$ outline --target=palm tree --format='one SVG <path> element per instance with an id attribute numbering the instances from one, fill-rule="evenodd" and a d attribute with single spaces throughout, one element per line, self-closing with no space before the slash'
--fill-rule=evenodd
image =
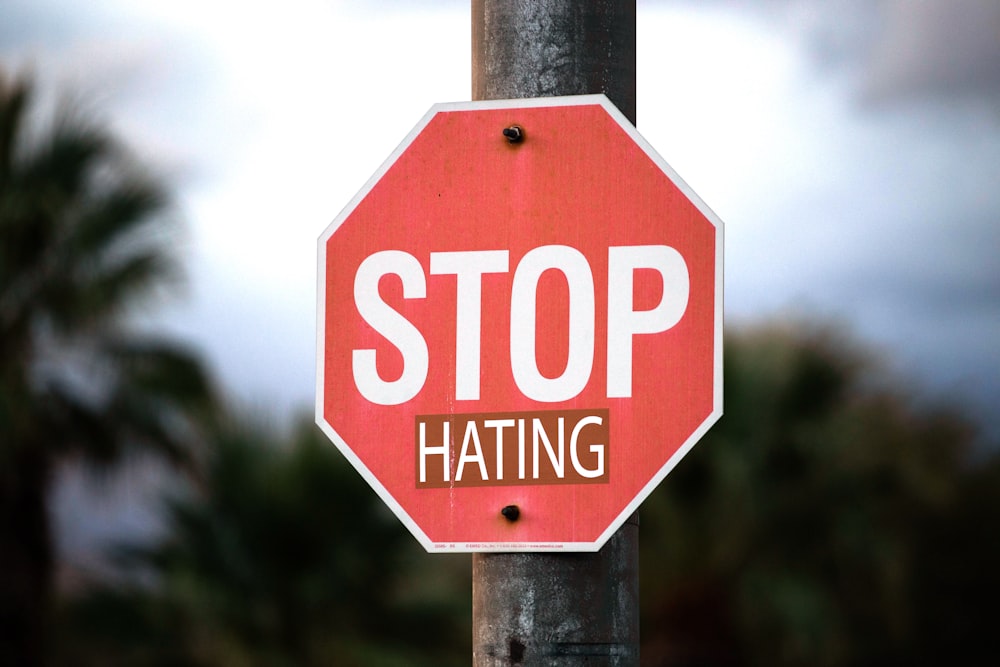
<path id="1" fill-rule="evenodd" d="M 131 449 L 147 449 L 180 463 L 191 461 L 198 412 L 210 404 L 209 384 L 197 358 L 173 342 L 139 331 L 127 317 L 177 275 L 170 241 L 177 229 L 165 214 L 167 201 L 163 189 L 131 162 L 108 132 L 62 107 L 48 127 L 32 127 L 32 88 L 24 78 L 10 79 L 0 69 L 0 629 L 0 659 L 19 665 L 44 664 L 45 627 L 50 606 L 54 567 L 51 530 L 46 505 L 55 464 L 72 456 L 110 465 Z"/>

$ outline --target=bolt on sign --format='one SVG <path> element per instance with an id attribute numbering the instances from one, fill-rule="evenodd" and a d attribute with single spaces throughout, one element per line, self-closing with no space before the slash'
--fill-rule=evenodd
<path id="1" fill-rule="evenodd" d="M 428 551 L 597 551 L 716 420 L 722 412 L 723 225 L 603 95 L 435 105 L 319 238 L 317 423 Z"/>

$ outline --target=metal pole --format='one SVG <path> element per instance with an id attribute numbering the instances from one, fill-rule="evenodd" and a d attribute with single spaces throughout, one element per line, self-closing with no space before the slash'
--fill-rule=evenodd
<path id="1" fill-rule="evenodd" d="M 638 519 L 633 515 L 597 554 L 508 553 L 473 554 L 473 661 L 477 667 L 516 665 L 592 665 L 637 666 L 639 662 L 638 571 Z M 603 93 L 634 123 L 636 116 L 635 0 L 472 0 L 472 98 L 479 100 Z"/>
<path id="2" fill-rule="evenodd" d="M 474 100 L 501 99 L 604 93 L 634 125 L 636 121 L 636 0 L 472 0 L 472 94 Z"/>

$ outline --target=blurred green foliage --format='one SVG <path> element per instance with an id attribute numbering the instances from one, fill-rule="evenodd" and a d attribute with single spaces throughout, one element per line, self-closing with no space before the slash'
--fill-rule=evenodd
<path id="1" fill-rule="evenodd" d="M 671 666 L 842 665 L 928 665 L 989 654 L 999 648 L 992 632 L 992 605 L 1000 590 L 994 564 L 1000 561 L 1000 460 L 974 452 L 974 430 L 955 412 L 907 397 L 869 354 L 834 332 L 814 327 L 772 325 L 735 332 L 726 339 L 725 416 L 642 506 L 641 557 L 643 664 Z M 286 439 L 275 438 L 259 428 L 222 429 L 217 433 L 201 491 L 170 503 L 171 535 L 161 546 L 130 553 L 128 561 L 152 572 L 151 585 L 96 589 L 67 603 L 62 648 L 79 665 L 466 665 L 471 654 L 469 558 L 425 554 L 361 479 L 312 425 L 304 422 Z"/>
<path id="2" fill-rule="evenodd" d="M 250 425 L 221 427 L 214 438 L 201 492 L 169 502 L 170 539 L 153 549 L 131 549 L 118 554 L 123 567 L 152 573 L 152 584 L 95 590 L 68 605 L 64 634 L 58 642 L 66 665 L 256 665 L 272 667 L 322 665 L 459 665 L 468 663 L 467 641 L 470 634 L 471 568 L 466 557 L 429 558 L 310 420 L 283 439 L 265 435 L 266 429 Z"/>
<path id="3" fill-rule="evenodd" d="M 729 334 L 725 345 L 725 415 L 642 507 L 642 585 L 644 665 L 891 665 L 948 664 L 957 656 L 986 655 L 1000 647 L 990 628 L 990 598 L 1000 594 L 1000 577 L 987 563 L 1000 560 L 1000 483 L 996 463 L 974 467 L 975 434 L 969 423 L 953 409 L 916 400 L 867 352 L 834 331 L 802 323 L 762 326 Z M 955 587 L 979 589 L 977 595 L 954 596 Z M 947 612 L 938 605 L 950 597 Z"/>

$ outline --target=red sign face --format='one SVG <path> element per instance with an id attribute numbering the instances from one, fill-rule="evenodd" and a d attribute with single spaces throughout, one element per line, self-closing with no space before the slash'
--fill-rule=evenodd
<path id="1" fill-rule="evenodd" d="M 721 414 L 722 324 L 722 224 L 603 95 L 435 105 L 319 239 L 317 422 L 428 551 L 596 551 Z M 517 126 L 522 140 L 511 142 L 502 130 Z"/>

